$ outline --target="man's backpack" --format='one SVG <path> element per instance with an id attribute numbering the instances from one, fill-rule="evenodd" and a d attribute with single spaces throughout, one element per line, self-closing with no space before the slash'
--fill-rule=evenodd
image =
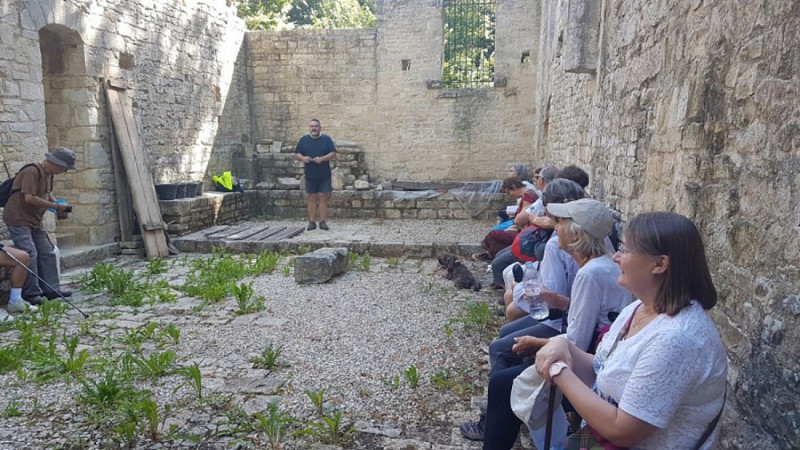
<path id="1" fill-rule="evenodd" d="M 9 199 L 14 192 L 12 188 L 16 175 L 6 180 L 0 184 L 0 207 L 5 207 Z M 19 170 L 21 171 L 30 166 L 35 166 L 37 165 L 32 163 L 24 166 Z M 17 176 L 19 173 L 17 171 Z"/>

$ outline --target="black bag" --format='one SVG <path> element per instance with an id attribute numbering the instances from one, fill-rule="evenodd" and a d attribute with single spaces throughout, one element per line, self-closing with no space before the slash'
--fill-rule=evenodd
<path id="1" fill-rule="evenodd" d="M 12 190 L 13 184 L 16 176 L 12 177 L 0 184 L 0 207 L 5 207 L 8 201 L 11 196 L 15 191 Z M 32 163 L 24 166 L 20 169 L 20 171 L 30 166 L 35 166 L 37 165 Z M 19 173 L 17 171 L 17 176 Z"/>

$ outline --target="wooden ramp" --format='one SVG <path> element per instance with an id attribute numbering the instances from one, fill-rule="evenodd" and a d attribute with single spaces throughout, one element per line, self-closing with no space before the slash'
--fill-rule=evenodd
<path id="1" fill-rule="evenodd" d="M 146 254 L 149 259 L 169 256 L 169 251 L 166 238 L 165 229 L 157 199 L 154 184 L 146 156 L 140 142 L 133 113 L 132 103 L 124 88 L 113 86 L 109 80 L 105 84 L 105 90 L 108 101 L 114 132 L 117 137 L 120 155 L 125 169 L 125 173 L 144 242 Z"/>

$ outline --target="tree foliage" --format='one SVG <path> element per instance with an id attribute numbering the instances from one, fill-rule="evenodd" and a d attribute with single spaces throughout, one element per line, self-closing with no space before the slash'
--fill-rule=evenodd
<path id="1" fill-rule="evenodd" d="M 484 2 L 453 2 L 445 5 L 444 14 L 445 30 L 444 28 L 445 46 L 443 69 L 443 82 L 449 86 L 457 87 L 486 85 L 494 81 L 495 25 L 495 3 L 491 1 Z"/>
<path id="2" fill-rule="evenodd" d="M 239 16 L 245 20 L 249 29 L 273 29 L 285 26 L 291 27 L 296 26 L 320 28 L 367 28 L 374 27 L 376 21 L 375 14 L 376 4 L 375 0 L 241 0 L 238 10 Z"/>

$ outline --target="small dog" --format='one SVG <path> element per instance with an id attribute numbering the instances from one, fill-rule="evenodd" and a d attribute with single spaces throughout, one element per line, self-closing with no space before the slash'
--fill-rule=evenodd
<path id="1" fill-rule="evenodd" d="M 481 288 L 481 284 L 474 276 L 471 272 L 461 261 L 456 255 L 450 254 L 444 254 L 438 258 L 438 262 L 442 267 L 447 269 L 446 279 L 453 280 L 456 287 L 463 289 L 472 289 L 478 292 Z"/>

